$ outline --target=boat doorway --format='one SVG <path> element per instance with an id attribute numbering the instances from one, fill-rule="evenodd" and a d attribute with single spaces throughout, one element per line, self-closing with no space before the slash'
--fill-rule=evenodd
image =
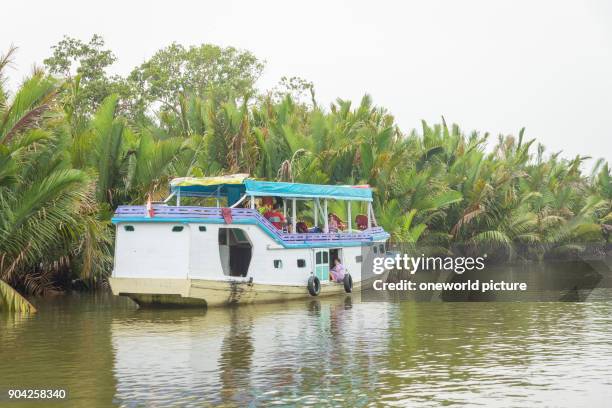
<path id="1" fill-rule="evenodd" d="M 330 271 L 335 267 L 335 259 L 339 260 L 341 264 L 344 264 L 343 259 L 343 253 L 342 249 L 339 248 L 329 249 L 329 267 Z M 330 272 L 330 280 L 334 280 L 333 279 Z"/>
<path id="2" fill-rule="evenodd" d="M 252 254 L 252 245 L 245 231 L 239 228 L 219 228 L 218 237 L 220 259 L 224 275 L 228 276 L 241 277 L 247 276 Z"/>
<path id="3" fill-rule="evenodd" d="M 332 249 L 318 249 L 314 251 L 315 259 L 315 275 L 322 281 L 331 281 L 331 277 L 330 270 L 335 266 L 334 261 L 337 257 L 342 264 L 342 249 L 338 248 Z"/>
<path id="4" fill-rule="evenodd" d="M 329 260 L 329 265 L 330 269 L 334 267 L 335 263 L 334 264 L 335 259 L 339 259 L 341 264 L 342 262 L 343 264 L 342 253 L 342 249 L 336 248 L 338 249 L 330 249 L 329 251 L 330 255 Z"/>

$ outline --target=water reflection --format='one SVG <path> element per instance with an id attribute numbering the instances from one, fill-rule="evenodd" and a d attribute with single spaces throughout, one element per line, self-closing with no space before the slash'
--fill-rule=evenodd
<path id="1" fill-rule="evenodd" d="M 610 368 L 612 344 L 602 333 L 611 330 L 610 305 L 605 303 L 583 304 L 551 303 L 497 303 L 477 304 L 473 303 L 437 304 L 416 303 L 410 305 L 404 304 L 400 311 L 401 320 L 392 331 L 389 357 L 382 382 L 390 396 L 383 397 L 383 401 L 390 404 L 400 402 L 413 404 L 417 401 L 428 406 L 468 403 L 489 406 L 520 406 L 531 405 L 575 406 L 588 401 L 595 406 L 605 406 L 604 401 L 612 395 L 610 380 Z"/>
<path id="2" fill-rule="evenodd" d="M 113 299 L 108 296 L 75 295 L 51 299 L 40 299 L 33 301 L 40 312 L 31 316 L 24 316 L 0 314 L 0 405 L 6 402 L 6 393 L 8 389 L 65 389 L 72 407 L 85 407 L 112 406 L 114 391 L 117 385 L 112 374 L 114 363 L 113 355 L 110 351 L 110 317 L 114 310 L 126 312 L 132 311 L 136 308 L 122 299 Z M 62 406 L 62 403 L 53 404 L 19 401 L 16 406 L 24 407 L 32 404 L 50 406 Z"/>
<path id="3" fill-rule="evenodd" d="M 513 406 L 538 405 L 569 406 L 583 405 L 602 406 L 612 397 L 612 306 L 611 302 L 577 303 L 362 303 L 357 293 L 347 297 L 227 309 L 195 310 L 139 310 L 123 299 L 112 297 L 68 297 L 39 306 L 40 314 L 29 318 L 0 318 L 0 388 L 14 386 L 22 388 L 55 386 L 69 390 L 70 406 L 195 406 L 218 405 L 233 406 L 281 404 L 286 405 L 322 405 L 366 406 L 375 405 L 417 406 L 462 405 Z"/>
<path id="4" fill-rule="evenodd" d="M 351 297 L 328 300 L 210 310 L 206 313 L 192 314 L 174 311 L 139 311 L 129 318 L 114 318 L 111 324 L 111 336 L 115 359 L 115 374 L 118 383 L 116 401 L 146 401 L 151 398 L 161 403 L 200 404 L 204 402 L 244 406 L 253 401 L 263 402 L 282 398 L 288 403 L 303 403 L 345 398 L 349 392 L 362 393 L 366 391 L 362 383 L 344 375 L 351 372 L 360 373 L 361 378 L 376 374 L 377 367 L 372 357 L 388 343 L 388 309 L 386 305 L 369 305 L 359 311 L 353 310 Z"/>

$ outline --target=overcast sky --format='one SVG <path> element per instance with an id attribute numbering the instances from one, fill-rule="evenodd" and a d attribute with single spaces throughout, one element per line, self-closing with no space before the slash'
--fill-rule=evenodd
<path id="1" fill-rule="evenodd" d="M 338 97 L 358 101 L 365 92 L 371 94 L 375 103 L 387 107 L 405 131 L 420 126 L 421 118 L 434 123 L 443 114 L 447 121 L 458 123 L 463 129 L 515 134 L 525 125 L 527 137 L 534 137 L 547 146 L 549 152 L 563 150 L 564 156 L 587 155 L 612 160 L 612 0 L 528 0 L 332 1 L 178 1 L 96 1 L 87 6 L 85 1 L 51 0 L 36 2 L 8 1 L 1 5 L 0 48 L 4 53 L 11 43 L 19 47 L 15 69 L 10 72 L 13 87 L 37 64 L 50 54 L 50 46 L 58 42 L 64 34 L 86 40 L 96 33 L 101 34 L 118 58 L 112 73 L 126 74 L 160 48 L 174 41 L 186 45 L 210 43 L 247 49 L 268 62 L 259 89 L 271 88 L 283 75 L 299 76 L 314 82 L 319 102 L 327 104 Z"/>

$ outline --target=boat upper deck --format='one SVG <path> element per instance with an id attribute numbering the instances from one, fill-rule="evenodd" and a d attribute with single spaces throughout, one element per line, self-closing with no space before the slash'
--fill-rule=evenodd
<path id="1" fill-rule="evenodd" d="M 278 230 L 275 226 L 255 209 L 247 208 L 230 208 L 232 220 L 229 225 L 259 225 L 273 240 L 287 248 L 310 247 L 355 246 L 361 246 L 369 242 L 385 240 L 389 238 L 389 234 L 381 227 L 371 227 L 362 231 L 355 231 L 320 233 L 289 233 Z M 149 218 L 146 206 L 119 206 L 112 220 L 114 224 L 128 222 L 166 222 L 226 224 L 221 208 L 214 207 L 184 206 L 152 205 L 154 215 Z"/>

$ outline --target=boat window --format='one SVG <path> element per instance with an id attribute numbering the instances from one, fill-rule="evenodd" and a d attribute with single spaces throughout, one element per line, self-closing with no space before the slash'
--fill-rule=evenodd
<path id="1" fill-rule="evenodd" d="M 206 232 L 207 228 L 206 230 L 206 226 L 199 226 L 199 231 L 204 232 Z"/>
<path id="2" fill-rule="evenodd" d="M 297 266 L 300 268 L 302 268 L 306 266 L 306 262 L 305 259 L 298 259 L 297 262 Z"/>
<path id="3" fill-rule="evenodd" d="M 316 255 L 316 264 L 321 264 L 322 262 L 322 254 L 321 252 L 317 252 Z"/>
<path id="4" fill-rule="evenodd" d="M 274 268 L 278 269 L 282 268 L 282 260 L 274 260 Z"/>
<path id="5" fill-rule="evenodd" d="M 361 263 L 363 258 L 362 255 L 357 255 L 359 256 L 356 256 L 355 260 L 357 263 Z"/>
<path id="6" fill-rule="evenodd" d="M 124 228 L 125 231 L 132 232 L 134 231 L 134 226 L 130 225 L 125 225 Z"/>
<path id="7" fill-rule="evenodd" d="M 323 263 L 325 264 L 329 262 L 329 253 L 326 251 L 324 251 L 323 254 Z"/>
<path id="8" fill-rule="evenodd" d="M 373 251 L 375 254 L 379 251 L 378 250 L 377 246 L 375 246 L 373 247 Z"/>
<path id="9" fill-rule="evenodd" d="M 385 253 L 384 244 L 380 244 L 379 247 L 379 251 L 382 255 L 383 254 Z"/>
<path id="10" fill-rule="evenodd" d="M 234 235 L 235 240 L 239 243 L 248 243 L 248 240 L 244 231 L 240 229 L 234 228 L 233 227 L 232 231 Z"/>
<path id="11" fill-rule="evenodd" d="M 184 227 L 182 226 L 173 226 L 172 231 L 175 232 L 179 232 L 183 231 Z"/>

